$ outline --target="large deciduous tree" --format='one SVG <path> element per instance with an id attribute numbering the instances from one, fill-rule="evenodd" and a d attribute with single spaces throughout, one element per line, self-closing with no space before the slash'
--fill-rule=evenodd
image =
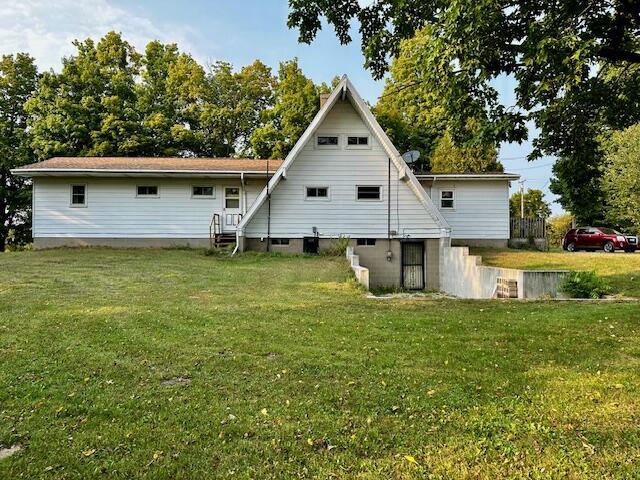
<path id="1" fill-rule="evenodd" d="M 525 121 L 531 118 L 540 129 L 540 135 L 535 140 L 531 160 L 547 155 L 558 156 L 551 189 L 560 196 L 560 203 L 575 214 L 578 220 L 586 222 L 602 217 L 601 168 L 603 153 L 598 140 L 601 133 L 611 129 L 621 129 L 640 121 L 640 3 L 636 0 L 531 0 L 523 1 L 487 0 L 380 0 L 361 6 L 358 0 L 290 0 L 289 26 L 300 30 L 300 41 L 310 43 L 322 26 L 322 15 L 333 26 L 340 41 L 346 43 L 351 41 L 351 29 L 354 18 L 359 22 L 365 63 L 379 79 L 387 72 L 389 59 L 399 54 L 402 40 L 413 37 L 418 31 L 427 31 L 430 41 L 421 48 L 420 68 L 413 81 L 409 80 L 396 88 L 410 89 L 415 84 L 426 85 L 452 112 L 464 117 L 481 105 L 485 107 L 489 121 L 486 133 L 492 138 L 513 141 L 526 139 Z M 493 82 L 500 75 L 510 75 L 517 83 L 515 105 L 504 105 L 499 102 Z"/>
<path id="2" fill-rule="evenodd" d="M 0 251 L 4 251 L 7 244 L 18 244 L 26 242 L 30 236 L 30 191 L 24 179 L 15 177 L 10 173 L 10 169 L 32 162 L 32 154 L 27 126 L 27 115 L 24 109 L 25 102 L 31 97 L 36 88 L 38 73 L 32 57 L 21 53 L 16 55 L 4 55 L 0 61 Z"/>
<path id="3" fill-rule="evenodd" d="M 528 189 L 526 193 L 524 193 L 524 199 L 521 192 L 514 193 L 510 198 L 510 215 L 513 217 L 519 217 L 522 215 L 525 217 L 533 217 L 548 218 L 551 214 L 550 205 L 544 199 L 544 193 L 538 189 Z M 524 211 L 522 211 L 522 206 L 524 206 Z"/>
<path id="4" fill-rule="evenodd" d="M 280 64 L 277 80 L 275 86 L 275 102 L 273 108 L 264 111 L 264 125 L 256 129 L 251 136 L 251 146 L 256 154 L 261 157 L 272 158 L 284 158 L 288 153 L 310 123 L 319 109 L 319 94 L 329 90 L 326 85 L 316 86 L 313 81 L 305 76 L 298 64 L 297 58 Z"/>
<path id="5" fill-rule="evenodd" d="M 613 224 L 619 224 L 640 234 L 640 123 L 628 128 L 624 131 L 614 132 L 606 143 L 606 154 L 605 171 L 603 181 L 603 187 L 606 210 L 606 218 Z"/>
<path id="6" fill-rule="evenodd" d="M 413 38 L 402 41 L 397 55 L 391 63 L 389 76 L 386 81 L 384 90 L 375 108 L 375 112 L 379 120 L 396 145 L 403 150 L 415 149 L 421 152 L 419 168 L 427 170 L 438 145 L 440 152 L 455 148 L 456 158 L 442 165 L 443 156 L 439 157 L 440 165 L 431 165 L 431 170 L 444 171 L 476 170 L 486 163 L 489 169 L 495 170 L 498 165 L 495 161 L 499 141 L 519 136 L 517 121 L 504 130 L 494 123 L 487 113 L 495 101 L 494 94 L 479 99 L 467 88 L 470 83 L 469 72 L 459 72 L 456 76 L 451 76 L 452 65 L 444 64 L 440 66 L 442 75 L 451 77 L 451 84 L 430 82 L 430 65 L 425 62 L 425 56 L 438 48 L 428 27 L 417 31 Z M 465 153 L 481 156 L 476 161 Z M 459 164 L 463 157 L 467 166 Z M 446 86 L 449 92 L 439 91 Z M 451 89 L 457 90 L 456 95 L 452 95 Z"/>

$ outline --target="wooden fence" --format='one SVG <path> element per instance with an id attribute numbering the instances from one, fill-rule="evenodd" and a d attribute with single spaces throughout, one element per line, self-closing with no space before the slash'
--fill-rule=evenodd
<path id="1" fill-rule="evenodd" d="M 546 222 L 544 218 L 534 217 L 526 217 L 522 218 L 518 217 L 510 217 L 510 238 L 514 239 L 518 238 L 525 239 L 530 238 L 539 239 L 546 238 Z"/>

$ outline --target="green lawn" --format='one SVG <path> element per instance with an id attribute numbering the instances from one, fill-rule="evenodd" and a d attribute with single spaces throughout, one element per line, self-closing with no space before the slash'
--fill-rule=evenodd
<path id="1" fill-rule="evenodd" d="M 638 477 L 640 469 L 640 309 L 639 303 L 459 301 L 444 299 L 368 299 L 350 278 L 350 271 L 341 259 L 249 255 L 233 258 L 207 257 L 200 252 L 184 250 L 58 250 L 2 254 L 0 261 L 0 445 L 24 445 L 21 452 L 0 461 L 0 478 L 361 478 L 625 478 Z M 190 378 L 191 385 L 163 385 L 162 381 L 177 377 Z"/>
<path id="2" fill-rule="evenodd" d="M 556 250 L 545 252 L 510 249 L 495 249 L 475 248 L 470 252 L 481 256 L 485 265 L 538 270 L 542 269 L 549 270 L 561 269 L 572 270 L 594 270 L 611 284 L 614 292 L 625 296 L 640 297 L 640 252 L 630 254 L 624 253 L 606 254 L 602 252 L 576 252 L 572 253 Z"/>

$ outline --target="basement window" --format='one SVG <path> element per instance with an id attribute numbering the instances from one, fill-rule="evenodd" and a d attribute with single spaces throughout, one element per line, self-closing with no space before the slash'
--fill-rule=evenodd
<path id="1" fill-rule="evenodd" d="M 440 207 L 443 209 L 454 209 L 454 190 L 441 190 L 440 193 Z"/>
<path id="2" fill-rule="evenodd" d="M 287 238 L 272 238 L 271 241 L 271 245 L 276 246 L 288 246 L 290 242 L 291 241 Z"/>
<path id="3" fill-rule="evenodd" d="M 375 246 L 376 243 L 376 239 L 372 238 L 358 238 L 357 241 L 357 246 Z"/>
<path id="4" fill-rule="evenodd" d="M 332 136 L 321 135 L 316 136 L 316 145 L 319 147 L 332 148 L 336 148 L 339 144 L 339 140 L 338 136 L 330 135 Z"/>
<path id="5" fill-rule="evenodd" d="M 381 186 L 357 186 L 357 200 L 381 200 Z"/>
<path id="6" fill-rule="evenodd" d="M 70 185 L 70 205 L 73 207 L 86 207 L 87 203 L 86 202 L 87 198 L 86 193 L 86 185 Z"/>
<path id="7" fill-rule="evenodd" d="M 159 196 L 159 189 L 157 185 L 137 185 L 137 191 L 136 196 L 139 197 L 154 197 L 154 198 Z"/>
<path id="8" fill-rule="evenodd" d="M 306 199 L 328 199 L 328 187 L 306 187 Z"/>
<path id="9" fill-rule="evenodd" d="M 192 197 L 197 198 L 214 198 L 214 187 L 209 185 L 210 186 L 202 185 L 193 185 L 192 188 Z"/>

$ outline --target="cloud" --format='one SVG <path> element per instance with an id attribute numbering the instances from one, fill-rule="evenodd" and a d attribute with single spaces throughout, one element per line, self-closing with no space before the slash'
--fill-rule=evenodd
<path id="1" fill-rule="evenodd" d="M 139 12 L 130 11 L 114 5 L 108 0 L 3 0 L 0 12 L 0 54 L 26 52 L 35 58 L 40 69 L 50 69 L 59 70 L 61 66 L 61 58 L 75 52 L 71 41 L 90 37 L 97 40 L 110 30 L 122 32 L 124 38 L 141 51 L 149 41 L 156 39 L 165 42 L 177 43 L 182 51 L 191 52 L 200 62 L 205 57 L 196 49 L 198 34 L 186 25 L 157 24 Z"/>

